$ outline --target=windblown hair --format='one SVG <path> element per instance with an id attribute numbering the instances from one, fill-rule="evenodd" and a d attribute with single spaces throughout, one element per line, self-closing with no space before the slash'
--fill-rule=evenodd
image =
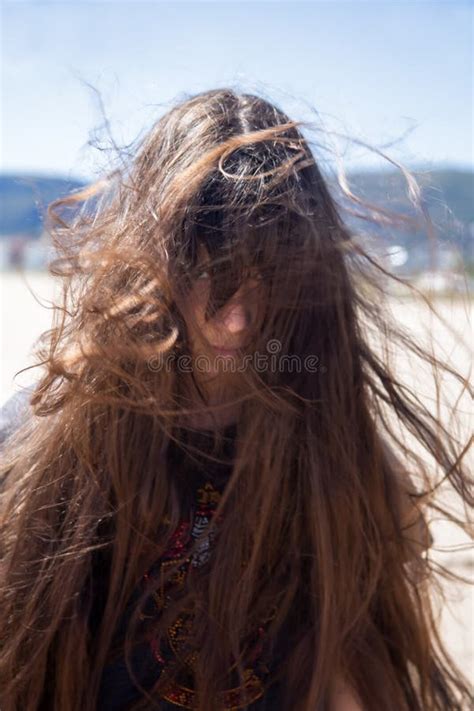
<path id="1" fill-rule="evenodd" d="M 221 681 L 231 662 L 243 678 L 245 640 L 274 607 L 269 632 L 275 639 L 289 619 L 288 655 L 284 665 L 285 709 L 304 711 L 328 707 L 336 675 L 352 686 L 367 711 L 442 711 L 466 709 L 472 699 L 469 686 L 444 648 L 437 630 L 432 593 L 443 570 L 430 559 L 427 513 L 445 511 L 436 497 L 439 478 L 462 503 L 473 504 L 463 445 L 439 418 L 394 374 L 373 339 L 384 338 L 388 352 L 397 343 L 436 370 L 465 380 L 393 322 L 385 309 L 386 283 L 400 280 L 378 261 L 343 219 L 344 209 L 365 204 L 340 180 L 345 205 L 330 188 L 298 123 L 263 98 L 222 88 L 183 100 L 157 121 L 128 161 L 92 186 L 56 202 L 50 211 L 52 236 L 59 255 L 49 266 L 52 274 L 63 279 L 62 304 L 55 306 L 53 328 L 43 335 L 36 359 L 43 372 L 30 399 L 32 415 L 8 441 L 1 470 L 0 689 L 2 711 L 32 711 L 39 708 L 75 711 L 95 708 L 101 675 L 112 648 L 114 631 L 140 576 L 163 554 L 181 519 L 180 480 L 167 464 L 166 451 L 196 414 L 212 410 L 192 369 L 181 367 L 179 357 L 192 356 L 184 305 L 199 268 L 198 246 L 208 249 L 212 279 L 208 316 L 225 304 L 251 269 L 257 270 L 265 289 L 261 327 L 253 333 L 243 372 L 227 374 L 240 405 L 233 470 L 210 526 L 217 525 L 210 567 L 189 577 L 186 593 L 154 626 L 158 637 L 191 599 L 197 610 L 189 649 L 199 649 L 195 680 L 199 711 L 219 711 Z M 98 630 L 90 634 L 94 562 L 99 554 L 108 560 L 105 606 Z M 137 602 L 126 638 L 128 665 L 144 603 L 155 591 L 152 584 Z M 138 708 L 153 707 L 169 680 L 166 674 Z M 390 224 L 390 213 L 371 205 L 365 214 L 384 225 Z M 408 446 L 400 431 L 415 437 L 433 465 Z M 418 195 L 415 178 L 404 170 L 413 199 Z M 268 357 L 264 368 L 252 356 L 257 352 Z M 465 523 L 448 510 L 444 514 L 462 527 Z M 420 530 L 426 543 L 413 537 Z"/>

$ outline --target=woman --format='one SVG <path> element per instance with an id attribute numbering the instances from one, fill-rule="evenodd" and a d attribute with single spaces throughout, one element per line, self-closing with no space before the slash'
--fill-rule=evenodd
<path id="1" fill-rule="evenodd" d="M 50 269 L 64 280 L 63 304 L 37 358 L 47 369 L 28 398 L 31 414 L 7 441 L 3 468 L 0 678 L 2 711 L 156 708 L 353 711 L 462 709 L 471 699 L 469 689 L 437 637 L 429 598 L 433 568 L 426 551 L 431 542 L 424 516 L 428 506 L 439 507 L 428 490 L 432 482 L 419 459 L 416 485 L 401 462 L 412 453 L 396 433 L 395 422 L 415 434 L 461 499 L 471 502 L 463 459 L 446 429 L 391 372 L 369 338 L 369 327 L 442 366 L 384 318 L 382 281 L 372 277 L 380 268 L 349 230 L 302 133 L 278 108 L 258 97 L 224 89 L 203 93 L 180 103 L 159 120 L 139 146 L 136 155 L 106 181 L 55 204 L 53 238 L 61 255 Z"/>

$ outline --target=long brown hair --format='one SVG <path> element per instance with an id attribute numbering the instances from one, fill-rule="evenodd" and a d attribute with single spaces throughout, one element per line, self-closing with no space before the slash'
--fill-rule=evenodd
<path id="1" fill-rule="evenodd" d="M 306 711 L 328 703 L 336 675 L 350 683 L 367 711 L 464 709 L 471 699 L 469 687 L 444 648 L 436 627 L 430 595 L 440 570 L 413 540 L 413 521 L 423 522 L 429 509 L 443 510 L 436 496 L 436 472 L 462 502 L 473 503 L 464 458 L 466 447 L 394 374 L 372 340 L 373 334 L 384 337 L 389 351 L 396 342 L 437 370 L 462 378 L 390 320 L 385 309 L 386 281 L 397 282 L 343 220 L 344 203 L 360 214 L 364 205 L 341 179 L 342 201 L 330 190 L 300 125 L 261 97 L 222 88 L 183 100 L 155 123 L 132 158 L 95 185 L 56 203 L 51 213 L 53 239 L 60 256 L 50 264 L 50 272 L 63 280 L 63 298 L 37 352 L 42 375 L 30 400 L 32 415 L 8 442 L 2 471 L 0 616 L 0 679 L 2 711 L 31 711 L 41 706 L 66 711 L 93 709 L 117 624 L 141 575 L 165 550 L 181 518 L 179 482 L 167 465 L 166 450 L 194 413 L 210 409 L 192 369 L 181 368 L 179 356 L 191 356 L 183 305 L 197 271 L 198 245 L 207 246 L 212 272 L 211 314 L 229 299 L 250 269 L 256 268 L 265 286 L 264 318 L 251 343 L 235 396 L 240 405 L 233 470 L 215 514 L 218 525 L 209 569 L 189 580 L 189 589 L 169 615 L 155 621 L 155 635 L 163 634 L 172 617 L 192 599 L 198 610 L 191 644 L 199 650 L 195 678 L 199 711 L 220 710 L 220 682 L 230 661 L 244 679 L 244 641 L 274 607 L 268 634 L 275 639 L 288 621 L 288 654 L 282 666 L 287 709 Z M 100 625 L 90 637 L 94 559 L 99 553 L 108 559 L 106 597 Z M 154 589 L 152 583 L 137 602 L 126 640 L 127 656 L 138 632 L 140 611 Z M 433 463 L 432 469 L 407 445 L 401 433 L 414 435 Z M 144 690 L 145 705 L 159 704 L 160 690 L 170 680 L 162 678 L 151 695 Z M 367 214 L 385 225 L 391 220 L 389 212 L 370 205 Z M 405 171 L 411 196 L 417 197 L 416 180 Z M 264 368 L 251 356 L 257 352 L 266 357 Z M 189 396 L 201 392 L 202 405 Z"/>

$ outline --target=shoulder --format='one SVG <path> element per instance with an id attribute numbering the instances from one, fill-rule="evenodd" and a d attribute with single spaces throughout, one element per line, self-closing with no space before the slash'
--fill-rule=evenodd
<path id="1" fill-rule="evenodd" d="M 6 441 L 8 437 L 16 431 L 30 414 L 30 399 L 36 384 L 32 384 L 27 387 L 10 395 L 0 406 L 0 446 Z"/>
<path id="2" fill-rule="evenodd" d="M 333 685 L 329 707 L 330 711 L 363 711 L 363 706 L 361 701 L 354 689 L 348 684 L 343 681 L 341 677 L 337 677 Z"/>
<path id="3" fill-rule="evenodd" d="M 417 557 L 430 548 L 433 542 L 429 527 L 418 501 L 417 488 L 411 476 L 402 462 L 385 439 L 381 439 L 382 447 L 390 467 L 396 487 L 401 529 L 404 533 L 407 550 L 407 558 Z"/>

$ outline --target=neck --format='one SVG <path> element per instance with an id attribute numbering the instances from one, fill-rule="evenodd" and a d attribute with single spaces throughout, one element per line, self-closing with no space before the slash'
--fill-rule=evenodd
<path id="1" fill-rule="evenodd" d="M 241 402 L 235 402 L 235 398 L 229 388 L 225 388 L 219 383 L 217 384 L 212 381 L 210 386 L 206 384 L 202 386 L 204 401 L 202 396 L 194 388 L 189 398 L 189 406 L 196 409 L 197 413 L 185 417 L 187 422 L 192 427 L 198 429 L 221 429 L 230 425 L 235 424 L 238 420 L 241 408 Z M 216 409 L 208 410 L 208 406 L 213 407 L 218 406 Z"/>

